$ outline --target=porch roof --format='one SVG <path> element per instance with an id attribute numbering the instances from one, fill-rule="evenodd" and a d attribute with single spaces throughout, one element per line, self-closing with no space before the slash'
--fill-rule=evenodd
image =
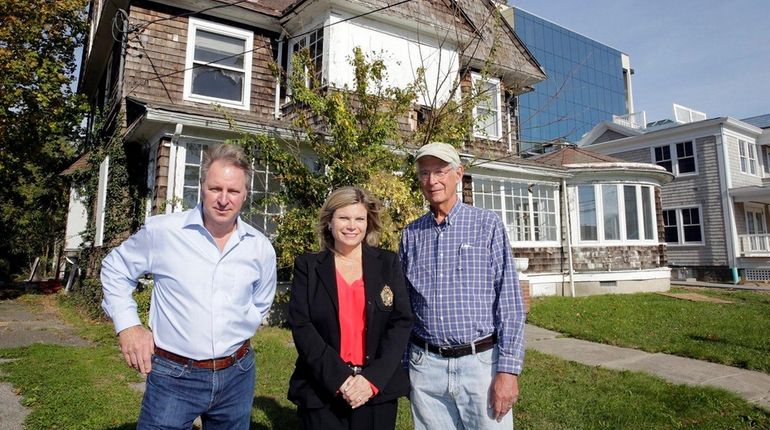
<path id="1" fill-rule="evenodd" d="M 755 202 L 765 204 L 770 204 L 770 187 L 764 186 L 744 186 L 746 187 L 733 188 L 729 190 L 729 195 L 733 198 L 734 202 Z"/>

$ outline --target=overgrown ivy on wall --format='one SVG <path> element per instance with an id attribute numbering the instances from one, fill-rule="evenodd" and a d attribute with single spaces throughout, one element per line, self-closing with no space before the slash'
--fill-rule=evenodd
<path id="1" fill-rule="evenodd" d="M 112 248 L 118 245 L 143 224 L 145 216 L 145 207 L 148 190 L 146 185 L 147 177 L 147 155 L 141 143 L 124 141 L 119 125 L 123 122 L 120 116 L 115 122 L 109 122 L 99 115 L 86 145 L 88 157 L 87 166 L 72 175 L 73 185 L 78 187 L 88 213 L 88 222 L 83 237 L 85 242 L 79 259 L 83 280 L 73 289 L 73 293 L 82 297 L 81 302 L 92 315 L 101 315 L 101 310 L 99 306 L 102 296 L 101 285 L 98 279 L 101 260 Z M 103 232 L 103 246 L 95 247 L 96 202 L 98 191 L 100 165 L 105 157 L 109 157 Z"/>

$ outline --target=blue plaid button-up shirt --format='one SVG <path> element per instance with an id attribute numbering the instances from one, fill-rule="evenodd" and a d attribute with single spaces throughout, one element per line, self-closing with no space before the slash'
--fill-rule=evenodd
<path id="1" fill-rule="evenodd" d="M 415 317 L 414 334 L 434 345 L 440 346 L 466 344 L 497 332 L 499 351 L 497 371 L 518 374 L 522 371 L 524 352 L 523 330 L 526 317 L 517 275 L 512 258 L 512 252 L 501 219 L 491 211 L 467 205 L 458 201 L 441 224 L 437 224 L 431 211 L 407 226 L 402 235 L 399 253 L 410 293 L 412 307 Z"/>

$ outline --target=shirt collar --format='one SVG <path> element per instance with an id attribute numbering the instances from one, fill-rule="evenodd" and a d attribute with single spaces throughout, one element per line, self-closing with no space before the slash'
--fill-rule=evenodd
<path id="1" fill-rule="evenodd" d="M 185 219 L 184 227 L 193 226 L 198 226 L 204 229 L 202 204 L 200 202 L 195 208 L 189 211 Z M 236 219 L 236 227 L 235 231 L 239 239 L 242 239 L 246 236 L 254 236 L 254 234 L 246 223 L 242 221 L 240 215 Z"/>
<path id="2" fill-rule="evenodd" d="M 459 212 L 461 211 L 463 204 L 459 197 L 454 206 L 450 210 L 442 223 L 446 223 L 446 224 L 451 226 L 453 224 L 456 217 L 459 216 Z M 428 214 L 431 219 L 436 226 L 441 224 L 437 223 L 434 214 L 430 210 Z"/>

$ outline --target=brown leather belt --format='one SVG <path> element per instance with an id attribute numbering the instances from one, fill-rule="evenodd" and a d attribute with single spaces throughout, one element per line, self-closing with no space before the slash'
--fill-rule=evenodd
<path id="1" fill-rule="evenodd" d="M 495 344 L 497 339 L 494 333 L 488 336 L 470 344 L 443 346 L 438 346 L 432 345 L 420 337 L 413 335 L 411 341 L 416 345 L 424 348 L 430 352 L 437 354 L 445 358 L 457 358 L 476 353 L 484 352 L 492 348 Z"/>
<path id="2" fill-rule="evenodd" d="M 165 350 L 156 346 L 154 350 L 154 354 L 183 365 L 189 365 L 193 367 L 215 370 L 219 370 L 227 368 L 233 365 L 238 360 L 247 354 L 250 344 L 250 340 L 247 339 L 234 353 L 229 356 L 206 360 L 194 360 Z"/>

